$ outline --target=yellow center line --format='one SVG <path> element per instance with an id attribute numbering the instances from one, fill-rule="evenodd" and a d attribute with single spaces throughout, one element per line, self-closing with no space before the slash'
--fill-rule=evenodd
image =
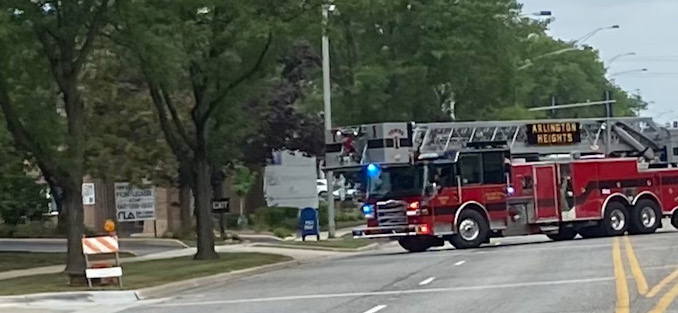
<path id="1" fill-rule="evenodd" d="M 666 285 L 670 283 L 677 278 L 678 278 L 678 269 L 677 269 L 661 281 L 650 290 L 646 295 L 646 297 L 651 298 L 657 295 Z"/>
<path id="2" fill-rule="evenodd" d="M 629 262 L 630 268 L 636 282 L 637 287 L 638 291 L 641 295 L 645 295 L 648 291 L 648 285 L 644 275 L 637 259 L 630 240 L 628 236 L 624 236 L 624 241 L 625 249 Z"/>
<path id="3" fill-rule="evenodd" d="M 659 300 L 657 304 L 649 313 L 662 313 L 666 311 L 666 310 L 671 304 L 678 295 L 678 284 L 676 284 Z"/>
<path id="4" fill-rule="evenodd" d="M 629 313 L 629 299 L 628 288 L 621 255 L 620 248 L 619 239 L 614 237 L 613 242 L 613 250 L 612 248 L 613 257 L 614 273 L 616 284 L 616 294 L 617 298 L 616 309 L 616 313 Z"/>

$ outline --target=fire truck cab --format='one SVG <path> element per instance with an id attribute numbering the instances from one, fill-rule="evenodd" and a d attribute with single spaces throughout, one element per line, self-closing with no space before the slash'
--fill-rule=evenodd
<path id="1" fill-rule="evenodd" d="M 661 224 L 662 217 L 671 216 L 675 227 L 678 220 L 674 214 L 678 205 L 678 170 L 670 153 L 676 144 L 675 138 L 659 129 L 664 139 L 657 145 L 657 136 L 646 149 L 641 142 L 650 136 L 634 129 L 630 120 L 581 120 L 556 123 L 552 121 L 514 121 L 514 131 L 497 136 L 502 122 L 483 122 L 464 138 L 463 123 L 422 124 L 404 123 L 391 123 L 364 125 L 328 135 L 326 165 L 329 170 L 361 170 L 365 179 L 365 197 L 362 209 L 368 224 L 352 231 L 355 238 L 372 238 L 387 237 L 398 241 L 402 247 L 411 252 L 423 251 L 448 241 L 457 248 L 475 248 L 495 237 L 535 234 L 544 234 L 555 241 L 573 239 L 578 233 L 584 238 L 654 232 Z M 355 149 L 348 155 L 339 134 L 351 134 Z M 586 124 L 595 124 L 599 127 L 595 138 L 588 138 L 584 131 Z M 600 141 L 606 127 L 616 132 L 607 134 L 609 142 Z M 477 133 L 480 128 L 494 134 L 490 136 Z M 486 126 L 492 123 L 498 126 L 493 130 Z"/>

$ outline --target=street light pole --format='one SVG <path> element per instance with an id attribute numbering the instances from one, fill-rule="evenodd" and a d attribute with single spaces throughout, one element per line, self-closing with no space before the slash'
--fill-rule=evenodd
<path id="1" fill-rule="evenodd" d="M 331 110 L 331 98 L 330 65 L 328 29 L 329 13 L 334 10 L 334 5 L 330 3 L 322 6 L 323 27 L 322 34 L 322 59 L 323 81 L 324 120 L 324 125 L 327 132 L 331 131 L 332 127 Z M 328 238 L 334 238 L 336 229 L 335 220 L 334 195 L 334 175 L 332 171 L 326 171 L 326 178 L 328 189 L 327 196 L 328 232 Z"/>
<path id="2" fill-rule="evenodd" d="M 598 28 L 588 33 L 575 41 L 574 43 L 577 44 L 583 43 L 585 41 L 589 39 L 593 36 L 600 31 L 605 30 L 614 29 L 618 29 L 621 27 L 618 25 L 612 25 L 610 26 Z"/>
<path id="3" fill-rule="evenodd" d="M 627 53 L 619 54 L 609 59 L 607 63 L 608 63 L 607 68 L 609 69 L 614 61 L 618 60 L 620 58 L 627 56 L 633 56 L 637 54 L 634 52 L 629 52 Z"/>
<path id="4" fill-rule="evenodd" d="M 523 62 L 527 63 L 517 69 L 519 71 L 524 70 L 532 66 L 533 65 L 532 61 L 534 60 L 534 61 L 547 57 L 561 54 L 566 52 L 578 50 L 577 48 L 573 47 L 568 47 L 570 48 L 566 48 L 555 51 L 540 55 L 531 59 L 527 59 Z"/>
<path id="5" fill-rule="evenodd" d="M 647 70 L 647 68 L 641 68 L 643 69 L 639 69 L 629 70 L 623 71 L 610 74 L 609 77 L 610 78 L 621 75 L 626 74 L 638 72 L 646 72 Z"/>

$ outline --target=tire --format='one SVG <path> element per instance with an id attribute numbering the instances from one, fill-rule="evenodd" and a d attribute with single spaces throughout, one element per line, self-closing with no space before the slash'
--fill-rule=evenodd
<path id="1" fill-rule="evenodd" d="M 630 214 L 629 229 L 628 228 L 630 234 L 645 234 L 654 233 L 659 228 L 661 221 L 661 211 L 656 202 L 649 199 L 642 199 L 636 203 L 636 204 L 631 210 Z"/>
<path id="2" fill-rule="evenodd" d="M 427 250 L 432 247 L 432 241 L 427 238 L 420 236 L 413 236 L 409 237 L 404 237 L 398 240 L 399 245 L 409 252 L 414 253 L 423 252 Z"/>
<path id="3" fill-rule="evenodd" d="M 671 218 L 671 223 L 674 228 L 678 229 L 678 213 L 674 213 Z"/>
<path id="4" fill-rule="evenodd" d="M 603 237 L 605 233 L 603 233 L 600 225 L 596 226 L 591 226 L 579 229 L 578 231 L 579 235 L 586 239 L 596 238 Z"/>
<path id="5" fill-rule="evenodd" d="M 458 233 L 451 237 L 450 242 L 454 247 L 458 249 L 477 248 L 483 243 L 487 241 L 489 230 L 489 226 L 487 220 L 478 211 L 468 209 L 463 211 L 462 211 L 457 222 Z"/>
<path id="6" fill-rule="evenodd" d="M 559 232 L 556 234 L 547 234 L 547 237 L 554 241 L 560 241 L 571 240 L 575 238 L 577 234 L 577 232 L 571 228 L 561 227 L 560 226 Z"/>
<path id="7" fill-rule="evenodd" d="M 618 236 L 622 235 L 627 231 L 629 224 L 629 214 L 626 206 L 619 202 L 612 202 L 607 205 L 605 211 L 605 215 L 603 220 L 600 226 L 602 233 L 606 236 Z"/>

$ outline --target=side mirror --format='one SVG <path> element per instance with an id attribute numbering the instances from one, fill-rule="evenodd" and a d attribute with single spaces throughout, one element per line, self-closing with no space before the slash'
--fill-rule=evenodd
<path id="1" fill-rule="evenodd" d="M 430 184 L 425 187 L 425 195 L 429 197 L 435 196 L 437 193 L 439 188 L 438 188 L 437 184 L 433 183 L 434 184 Z"/>

